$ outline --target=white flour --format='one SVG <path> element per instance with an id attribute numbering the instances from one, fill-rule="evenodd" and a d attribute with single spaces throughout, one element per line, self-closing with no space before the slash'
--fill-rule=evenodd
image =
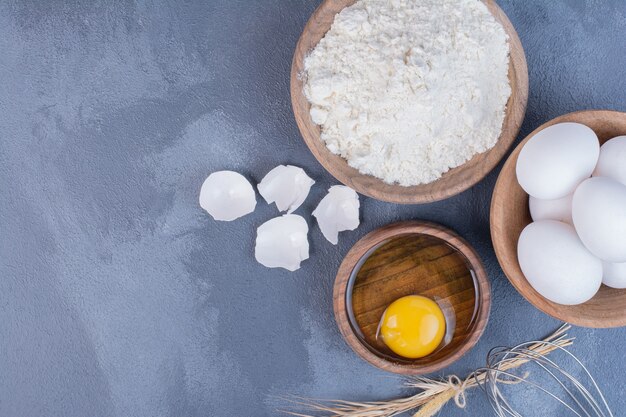
<path id="1" fill-rule="evenodd" d="M 387 182 L 410 186 L 434 181 L 451 168 L 461 165 L 473 156 L 494 147 L 500 134 L 507 101 L 511 92 L 508 79 L 509 52 L 507 34 L 480 0 L 361 0 L 337 14 L 330 30 L 305 60 L 306 83 L 305 94 L 312 105 L 311 114 L 313 121 L 321 126 L 321 137 L 331 151 L 347 159 L 348 163 L 363 173 L 373 175 Z"/>

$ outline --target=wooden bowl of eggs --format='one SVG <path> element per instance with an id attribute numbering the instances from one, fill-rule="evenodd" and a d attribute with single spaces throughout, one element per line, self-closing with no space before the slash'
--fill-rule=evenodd
<path id="1" fill-rule="evenodd" d="M 611 111 L 582 111 L 561 116 L 542 125 L 524 139 L 509 157 L 500 174 L 493 193 L 490 218 L 492 239 L 496 255 L 505 274 L 519 293 L 540 310 L 558 319 L 577 325 L 598 328 L 626 326 L 626 163 L 626 113 Z"/>
<path id="2" fill-rule="evenodd" d="M 343 260 L 336 277 L 333 298 L 335 317 L 342 336 L 356 353 L 371 364 L 383 370 L 406 375 L 426 374 L 445 368 L 458 359 L 478 341 L 486 326 L 490 310 L 490 287 L 486 273 L 477 254 L 461 237 L 440 225 L 424 222 L 412 221 L 389 225 L 371 232 L 355 244 Z"/>
<path id="3" fill-rule="evenodd" d="M 360 193 L 379 200 L 405 204 L 433 202 L 455 195 L 469 188 L 485 177 L 498 163 L 508 150 L 516 137 L 524 117 L 528 95 L 528 77 L 526 60 L 520 40 L 509 19 L 493 0 L 484 1 L 490 13 L 503 28 L 508 40 L 509 50 L 508 79 L 511 92 L 505 107 L 499 138 L 485 150 L 472 151 L 463 159 L 464 163 L 451 162 L 442 174 L 434 175 L 432 180 L 414 185 L 401 185 L 396 181 L 383 180 L 380 176 L 364 174 L 368 169 L 356 169 L 341 155 L 343 151 L 331 152 L 322 138 L 320 125 L 314 122 L 311 110 L 312 106 L 305 94 L 307 75 L 305 68 L 305 59 L 327 33 L 333 24 L 336 15 L 345 8 L 354 5 L 356 0 L 324 0 L 308 22 L 297 44 L 292 64 L 290 88 L 293 109 L 296 121 L 305 143 L 321 165 L 339 181 Z M 452 155 L 459 144 L 474 142 L 487 135 L 475 132 L 468 136 L 459 138 L 455 146 L 441 146 L 441 150 L 436 159 L 444 164 L 458 157 Z M 370 165 L 388 171 L 402 165 L 420 167 L 424 165 L 421 160 L 416 162 L 402 161 L 386 161 Z M 377 146 L 372 146 L 368 152 L 375 154 L 385 154 L 390 149 L 385 145 L 381 145 L 383 149 L 379 151 Z M 476 116 L 474 123 L 482 123 L 491 117 L 491 113 Z M 448 114 L 448 110 L 437 107 L 431 110 L 434 114 Z M 425 139 L 438 138 L 438 129 L 434 129 Z M 491 66 L 483 63 L 474 67 L 487 68 Z M 383 89 L 377 98 L 384 97 L 387 91 Z M 356 159 L 362 158 L 361 151 L 356 151 Z M 450 122 L 454 116 L 450 113 L 446 118 Z M 486 80 L 476 80 L 477 87 Z M 480 91 L 474 97 L 482 96 L 485 91 Z M 399 156 L 409 152 L 398 151 Z M 416 176 L 408 175 L 409 181 Z M 462 112 L 457 108 L 458 118 Z M 463 110 L 473 106 L 462 106 Z M 357 132 L 359 139 L 364 136 Z M 424 160 L 431 161 L 430 155 Z M 371 114 L 381 114 L 374 110 Z M 488 87 L 486 91 L 494 90 Z"/>

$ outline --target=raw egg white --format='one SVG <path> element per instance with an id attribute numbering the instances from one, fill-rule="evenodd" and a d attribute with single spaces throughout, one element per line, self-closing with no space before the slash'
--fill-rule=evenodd
<path id="1" fill-rule="evenodd" d="M 550 200 L 538 199 L 532 196 L 529 197 L 529 208 L 533 221 L 546 220 L 556 220 L 572 224 L 572 202 L 573 194 L 570 194 L 562 198 Z"/>
<path id="2" fill-rule="evenodd" d="M 602 262 L 590 253 L 581 242 L 572 226 L 562 222 L 551 220 L 543 220 L 529 224 L 522 232 L 518 242 L 518 258 L 520 266 L 526 278 L 533 288 L 547 299 L 556 303 L 567 305 L 581 304 L 592 298 L 598 290 L 602 282 Z"/>
<path id="3" fill-rule="evenodd" d="M 613 179 L 606 177 L 593 177 L 585 181 L 579 186 L 574 194 L 572 205 L 572 217 L 576 231 L 587 248 L 596 256 L 605 261 L 621 263 L 626 261 L 626 186 Z"/>
<path id="4" fill-rule="evenodd" d="M 576 123 L 561 123 L 549 127 L 534 135 L 523 147 L 518 157 L 516 168 L 517 178 L 522 188 L 531 196 L 541 199 L 558 199 L 571 194 L 580 183 L 591 175 L 597 163 L 600 148 L 597 136 L 589 127 Z"/>
<path id="5" fill-rule="evenodd" d="M 613 288 L 622 289 L 626 288 L 626 263 L 615 263 L 603 262 L 604 275 L 603 276 L 603 283 L 608 286 Z"/>
<path id="6" fill-rule="evenodd" d="M 625 185 L 626 185 L 626 136 L 621 136 L 612 139 L 606 142 L 601 146 L 599 159 L 593 175 L 596 176 L 605 176 L 616 180 Z"/>

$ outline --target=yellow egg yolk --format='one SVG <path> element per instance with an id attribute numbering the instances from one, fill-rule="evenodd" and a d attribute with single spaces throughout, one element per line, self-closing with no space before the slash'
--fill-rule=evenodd
<path id="1" fill-rule="evenodd" d="M 430 299 L 422 296 L 412 295 L 400 298 L 390 304 L 384 313 L 381 322 L 379 333 L 384 343 L 395 353 L 403 357 L 412 359 L 424 357 L 436 350 L 444 337 L 446 326 L 444 315 L 437 303 Z"/>

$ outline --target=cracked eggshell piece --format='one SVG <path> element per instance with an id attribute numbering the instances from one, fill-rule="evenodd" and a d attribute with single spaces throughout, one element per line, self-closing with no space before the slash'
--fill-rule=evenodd
<path id="1" fill-rule="evenodd" d="M 301 261 L 309 259 L 308 226 L 304 218 L 298 215 L 287 214 L 280 217 L 274 218 L 264 223 L 258 227 L 255 248 L 255 257 L 258 262 L 269 268 L 282 268 L 292 271 L 299 269 Z"/>
<path id="2" fill-rule="evenodd" d="M 322 233 L 327 240 L 335 245 L 338 243 L 338 233 L 342 231 L 354 230 L 360 225 L 359 216 L 359 210 L 360 204 L 357 192 L 346 186 L 338 185 L 330 188 L 327 195 L 323 198 L 317 207 L 313 212 Z"/>
<path id="3" fill-rule="evenodd" d="M 310 178 L 302 168 L 290 165 L 279 165 L 270 171 L 261 181 L 258 185 L 259 192 L 268 204 L 275 203 L 279 211 L 287 211 L 289 214 L 296 210 L 305 200 L 308 195 L 311 188 L 315 181 Z"/>
<path id="4" fill-rule="evenodd" d="M 199 200 L 200 206 L 212 216 L 215 220 L 224 221 L 231 221 L 250 213 L 254 211 L 256 204 L 256 196 L 253 188 L 249 181 L 242 175 L 236 172 L 230 171 L 218 171 L 209 175 L 202 185 L 200 192 Z"/>

